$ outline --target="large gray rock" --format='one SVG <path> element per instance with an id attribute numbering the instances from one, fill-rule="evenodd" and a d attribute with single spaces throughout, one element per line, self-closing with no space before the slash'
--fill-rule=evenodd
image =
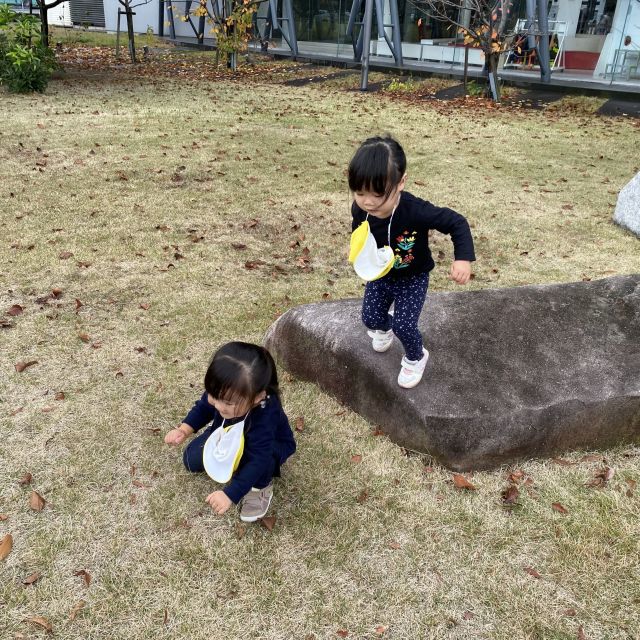
<path id="1" fill-rule="evenodd" d="M 640 171 L 620 192 L 618 198 L 613 218 L 615 222 L 629 230 L 640 237 Z"/>
<path id="2" fill-rule="evenodd" d="M 429 453 L 445 465 L 456 470 L 486 469 L 524 458 L 549 455 L 574 448 L 598 448 L 640 440 L 640 274 L 595 281 L 455 293 L 430 294 L 419 324 L 431 356 L 422 382 L 413 390 L 400 389 L 396 381 L 403 352 L 397 340 L 387 353 L 374 353 L 360 319 L 361 301 L 354 299 L 305 305 L 289 310 L 268 330 L 265 343 L 281 364 L 296 376 L 311 381 L 385 431 L 393 441 L 408 448 Z"/>

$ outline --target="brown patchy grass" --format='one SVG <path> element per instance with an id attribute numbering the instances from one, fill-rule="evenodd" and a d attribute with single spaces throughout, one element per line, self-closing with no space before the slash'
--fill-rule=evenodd
<path id="1" fill-rule="evenodd" d="M 602 490 L 583 486 L 606 462 L 567 453 L 571 466 L 532 459 L 521 466 L 534 484 L 520 487 L 519 505 L 507 509 L 500 503 L 508 469 L 471 475 L 476 491 L 455 490 L 449 472 L 372 434 L 372 426 L 311 385 L 283 375 L 284 401 L 291 418 L 306 417 L 297 452 L 275 490 L 275 530 L 239 525 L 235 512 L 218 519 L 204 507 L 211 482 L 182 471 L 179 452 L 162 445 L 162 434 L 180 420 L 198 394 L 208 357 L 219 344 L 234 338 L 259 341 L 275 316 L 295 304 L 360 295 L 361 287 L 345 261 L 349 229 L 348 196 L 343 170 L 358 140 L 382 130 L 396 134 L 407 148 L 413 192 L 466 213 L 474 229 L 479 257 L 471 289 L 593 278 L 640 271 L 639 241 L 610 222 L 616 193 L 637 170 L 637 129 L 625 121 L 533 113 L 438 111 L 429 103 L 413 105 L 323 85 L 297 88 L 265 83 L 174 81 L 74 72 L 40 97 L 2 95 L 5 117 L 0 139 L 2 165 L 0 311 L 19 303 L 24 309 L 2 333 L 0 428 L 0 537 L 12 533 L 14 549 L 0 565 L 0 638 L 46 636 L 26 618 L 42 615 L 53 624 L 55 638 L 319 638 L 395 638 L 570 639 L 583 627 L 587 639 L 639 637 L 640 574 L 637 529 L 640 503 L 631 483 L 640 479 L 640 450 L 631 446 L 599 453 L 617 473 Z M 454 288 L 446 276 L 451 253 L 449 239 L 438 237 L 434 249 L 446 253 L 431 282 L 436 292 Z M 41 513 L 27 508 L 31 488 L 48 501 Z M 36 570 L 43 576 L 30 587 L 20 582 Z M 19 374 L 13 364 L 34 359 L 38 362 Z M 31 487 L 17 484 L 26 471 L 34 474 Z M 73 573 L 85 569 L 92 577 L 90 585 Z M 79 601 L 86 603 L 72 620 L 69 615 Z M 565 505 L 566 515 L 552 509 L 554 501 Z M 38 303 L 56 287 L 61 294 Z M 303 267 L 306 246 L 312 269 Z"/>

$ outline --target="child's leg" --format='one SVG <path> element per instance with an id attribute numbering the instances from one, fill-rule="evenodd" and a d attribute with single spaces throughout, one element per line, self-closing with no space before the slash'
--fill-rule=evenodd
<path id="1" fill-rule="evenodd" d="M 191 472 L 204 472 L 203 452 L 206 441 L 212 432 L 211 428 L 207 428 L 193 440 L 192 440 L 185 449 L 183 455 L 183 461 L 187 470 Z"/>
<path id="2" fill-rule="evenodd" d="M 373 281 L 366 284 L 362 309 L 362 322 L 369 330 L 375 330 L 388 331 L 391 327 L 392 316 L 388 313 L 391 305 L 394 299 L 393 293 L 384 281 Z"/>
<path id="3" fill-rule="evenodd" d="M 394 311 L 392 326 L 393 332 L 401 342 L 405 350 L 407 360 L 414 361 L 422 360 L 423 354 L 423 343 L 422 336 L 418 328 L 418 320 L 425 301 L 430 276 L 426 273 L 410 277 L 405 280 L 399 280 L 394 283 L 395 292 Z"/>

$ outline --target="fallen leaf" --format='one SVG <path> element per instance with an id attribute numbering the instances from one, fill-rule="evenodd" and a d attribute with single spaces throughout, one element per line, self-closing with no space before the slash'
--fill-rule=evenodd
<path id="1" fill-rule="evenodd" d="M 2 521 L 6 521 L 8 519 L 8 515 L 3 513 L 0 513 L 0 522 Z"/>
<path id="2" fill-rule="evenodd" d="M 396 550 L 401 548 L 401 544 L 399 542 L 395 541 L 391 541 L 388 546 L 389 546 L 389 548 Z"/>
<path id="3" fill-rule="evenodd" d="M 77 616 L 79 612 L 83 609 L 86 604 L 87 603 L 83 600 L 79 600 L 74 606 L 71 611 L 69 615 L 69 620 L 74 621 Z"/>
<path id="4" fill-rule="evenodd" d="M 151 305 L 148 303 L 141 303 L 139 306 L 139 308 L 145 310 L 149 310 Z"/>
<path id="5" fill-rule="evenodd" d="M 31 473 L 27 472 L 28 473 L 25 473 L 23 477 L 18 481 L 19 485 L 25 486 L 31 483 L 33 478 Z"/>
<path id="6" fill-rule="evenodd" d="M 4 560 L 10 553 L 12 549 L 13 545 L 13 539 L 11 534 L 6 534 L 0 541 L 0 561 Z"/>
<path id="7" fill-rule="evenodd" d="M 595 488 L 602 487 L 606 485 L 608 481 L 612 479 L 615 473 L 615 469 L 608 467 L 604 467 L 604 468 L 596 472 L 592 479 L 585 483 L 585 486 Z"/>
<path id="8" fill-rule="evenodd" d="M 514 485 L 510 485 L 501 493 L 503 504 L 506 505 L 511 505 L 516 504 L 519 496 L 519 492 L 518 488 Z"/>
<path id="9" fill-rule="evenodd" d="M 39 572 L 34 572 L 25 578 L 22 582 L 24 585 L 28 586 L 36 583 L 42 576 Z"/>
<path id="10" fill-rule="evenodd" d="M 470 620 L 474 618 L 475 617 L 473 613 L 469 611 L 465 611 L 462 616 L 463 619 L 466 620 Z"/>
<path id="11" fill-rule="evenodd" d="M 54 298 L 58 298 L 62 296 L 63 292 L 63 290 L 59 288 L 54 288 L 51 290 L 51 294 Z"/>
<path id="12" fill-rule="evenodd" d="M 61 401 L 65 399 L 65 394 L 63 391 L 59 391 L 55 393 L 54 398 L 57 401 Z"/>
<path id="13" fill-rule="evenodd" d="M 276 517 L 274 516 L 267 516 L 260 519 L 260 521 L 261 525 L 269 531 L 272 531 L 275 525 L 276 521 Z"/>
<path id="14" fill-rule="evenodd" d="M 578 629 L 577 640 L 587 640 L 582 624 Z"/>
<path id="15" fill-rule="evenodd" d="M 628 488 L 625 495 L 628 497 L 633 497 L 635 489 L 636 489 L 637 483 L 635 480 L 631 479 L 626 479 L 625 481 L 628 487 Z"/>
<path id="16" fill-rule="evenodd" d="M 83 305 L 83 304 L 80 300 L 76 298 L 75 301 L 75 305 L 76 313 Z"/>
<path id="17" fill-rule="evenodd" d="M 305 421 L 304 417 L 300 416 L 295 419 L 295 425 L 294 427 L 296 432 L 302 432 L 304 429 L 305 425 Z"/>
<path id="18" fill-rule="evenodd" d="M 561 503 L 557 502 L 553 502 L 555 503 L 552 503 L 552 508 L 556 511 L 562 514 L 568 514 L 568 511 Z"/>
<path id="19" fill-rule="evenodd" d="M 14 304 L 7 310 L 6 314 L 14 317 L 22 314 L 24 310 L 24 307 L 18 304 Z"/>
<path id="20" fill-rule="evenodd" d="M 568 617 L 573 617 L 577 615 L 577 610 L 574 608 L 569 608 L 564 611 L 563 614 L 564 615 Z"/>
<path id="21" fill-rule="evenodd" d="M 29 367 L 30 367 L 38 363 L 37 359 L 32 361 L 20 361 L 15 364 L 15 368 L 18 373 L 22 372 Z"/>
<path id="22" fill-rule="evenodd" d="M 90 574 L 89 574 L 86 570 L 82 569 L 80 570 L 72 572 L 74 576 L 81 577 L 81 578 L 85 584 L 86 587 L 89 587 L 92 579 Z"/>
<path id="23" fill-rule="evenodd" d="M 62 251 L 59 255 L 59 259 L 64 260 L 68 259 L 74 255 L 72 252 L 67 250 L 68 251 Z"/>
<path id="24" fill-rule="evenodd" d="M 600 455 L 584 455 L 580 460 L 580 462 L 593 462 L 598 461 L 598 462 L 603 460 L 603 457 Z"/>
<path id="25" fill-rule="evenodd" d="M 239 522 L 237 522 L 235 526 L 235 530 L 237 539 L 240 540 L 245 536 L 247 529 L 245 525 Z"/>
<path id="26" fill-rule="evenodd" d="M 413 180 L 414 184 L 418 186 L 426 186 L 426 183 L 422 181 L 418 180 Z"/>
<path id="27" fill-rule="evenodd" d="M 360 463 L 362 460 L 362 455 L 358 454 L 351 456 L 351 459 L 350 459 L 352 463 Z"/>
<path id="28" fill-rule="evenodd" d="M 561 466 L 572 466 L 576 464 L 576 463 L 560 458 L 554 458 L 552 461 L 557 464 Z"/>
<path id="29" fill-rule="evenodd" d="M 458 489 L 476 490 L 476 487 L 472 483 L 467 480 L 464 476 L 460 474 L 455 473 L 452 475 L 454 486 Z"/>
<path id="30" fill-rule="evenodd" d="M 24 621 L 31 623 L 44 629 L 48 633 L 52 633 L 53 627 L 51 623 L 45 618 L 41 616 L 32 616 Z"/>
<path id="31" fill-rule="evenodd" d="M 374 628 L 376 633 L 381 635 L 385 633 L 388 629 L 388 626 L 382 625 L 380 625 Z"/>
<path id="32" fill-rule="evenodd" d="M 39 493 L 34 490 L 32 490 L 29 501 L 29 507 L 33 510 L 38 512 L 43 510 L 46 504 L 45 500 Z"/>
<path id="33" fill-rule="evenodd" d="M 384 436 L 385 434 L 386 433 L 382 430 L 378 428 L 376 428 L 372 430 L 372 435 L 375 437 L 380 436 Z"/>
<path id="34" fill-rule="evenodd" d="M 235 242 L 233 244 L 232 242 L 232 247 L 237 250 L 243 250 L 247 248 L 247 245 L 243 243 Z"/>
<path id="35" fill-rule="evenodd" d="M 356 499 L 358 503 L 362 504 L 367 500 L 368 496 L 368 491 L 367 489 L 363 489 Z"/>
<path id="36" fill-rule="evenodd" d="M 163 625 L 167 625 L 168 621 L 168 611 L 165 607 L 164 612 L 163 621 Z"/>
<path id="37" fill-rule="evenodd" d="M 86 343 L 90 342 L 91 339 L 89 335 L 88 334 L 83 332 L 83 333 L 78 334 L 78 338 L 83 342 Z"/>
<path id="38" fill-rule="evenodd" d="M 349 634 L 348 630 L 340 629 L 336 631 L 336 633 L 337 635 L 342 638 L 346 638 Z"/>
<path id="39" fill-rule="evenodd" d="M 509 474 L 507 478 L 508 482 L 512 483 L 513 484 L 518 484 L 519 482 L 525 475 L 524 471 L 520 470 L 515 470 Z"/>
<path id="40" fill-rule="evenodd" d="M 524 569 L 527 573 L 537 579 L 539 579 L 542 577 L 540 573 L 534 568 L 530 566 L 528 566 L 524 567 Z"/>

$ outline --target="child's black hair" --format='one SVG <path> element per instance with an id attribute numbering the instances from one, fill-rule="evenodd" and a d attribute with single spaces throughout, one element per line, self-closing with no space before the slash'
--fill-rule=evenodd
<path id="1" fill-rule="evenodd" d="M 249 409 L 254 398 L 264 391 L 269 395 L 279 396 L 279 391 L 276 367 L 272 356 L 264 347 L 250 343 L 236 341 L 225 344 L 215 353 L 205 375 L 204 385 L 207 392 L 214 398 L 226 400 L 231 402 L 248 403 L 247 410 Z"/>
<path id="2" fill-rule="evenodd" d="M 370 138 L 364 141 L 354 155 L 349 164 L 348 171 L 348 183 L 351 191 L 370 191 L 376 194 L 384 195 L 386 201 L 395 187 L 399 184 L 406 171 L 406 156 L 400 144 L 393 138 L 388 135 L 384 137 L 379 136 Z"/>

